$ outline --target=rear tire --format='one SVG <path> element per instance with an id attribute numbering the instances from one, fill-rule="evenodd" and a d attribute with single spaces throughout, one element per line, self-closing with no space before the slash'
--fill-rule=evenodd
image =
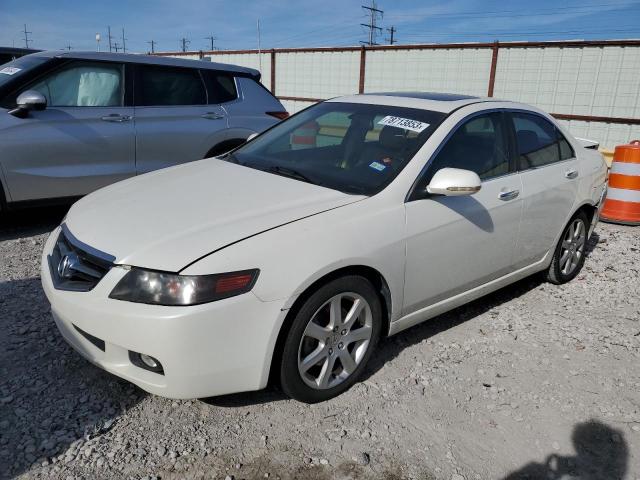
<path id="1" fill-rule="evenodd" d="M 285 341 L 280 368 L 280 381 L 283 391 L 290 397 L 302 402 L 313 403 L 324 401 L 334 397 L 349 389 L 361 376 L 380 337 L 382 326 L 382 310 L 380 300 L 374 286 L 366 279 L 359 276 L 347 276 L 333 280 L 321 287 L 306 300 L 296 314 Z"/>
<path id="2" fill-rule="evenodd" d="M 577 276 L 581 270 L 585 260 L 587 245 L 589 225 L 589 220 L 584 212 L 580 211 L 573 217 L 565 228 L 556 247 L 552 261 L 546 274 L 546 279 L 551 283 L 559 285 L 568 282 Z"/>

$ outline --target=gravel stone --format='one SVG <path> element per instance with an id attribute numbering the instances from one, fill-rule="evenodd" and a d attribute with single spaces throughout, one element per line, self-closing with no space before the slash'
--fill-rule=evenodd
<path id="1" fill-rule="evenodd" d="M 450 480 L 533 478 L 541 471 L 544 478 L 640 478 L 640 228 L 599 223 L 582 273 L 567 285 L 554 286 L 532 277 L 382 341 L 363 380 L 338 398 L 311 406 L 286 399 L 276 388 L 217 398 L 183 401 L 153 396 L 87 362 L 65 343 L 56 328 L 39 281 L 40 257 L 47 235 L 64 216 L 64 209 L 43 209 L 0 218 L 0 479 L 115 479 L 214 478 L 264 478 L 324 480 L 330 478 L 404 478 Z"/>

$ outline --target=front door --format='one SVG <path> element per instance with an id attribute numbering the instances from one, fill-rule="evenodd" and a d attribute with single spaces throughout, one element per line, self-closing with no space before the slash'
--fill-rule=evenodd
<path id="1" fill-rule="evenodd" d="M 510 158 L 507 126 L 502 113 L 495 112 L 476 115 L 462 123 L 435 156 L 417 185 L 418 192 L 423 192 L 436 171 L 447 166 L 475 171 L 482 180 L 481 191 L 469 196 L 452 197 L 424 194 L 413 195 L 412 200 L 406 203 L 407 241 L 405 285 L 403 315 L 411 313 L 456 295 L 513 271 L 514 252 L 522 208 L 520 195 L 521 181 Z"/>
<path id="2" fill-rule="evenodd" d="M 10 200 L 17 201 L 70 197 L 82 195 L 135 174 L 135 139 L 133 127 L 133 108 L 124 106 L 124 70 L 122 64 L 102 62 L 75 61 L 59 68 L 24 89 L 40 91 L 47 100 L 47 109 L 40 111 L 32 111 L 27 118 L 22 119 L 6 114 L 0 133 L 0 143 L 2 147 L 3 162 Z"/>

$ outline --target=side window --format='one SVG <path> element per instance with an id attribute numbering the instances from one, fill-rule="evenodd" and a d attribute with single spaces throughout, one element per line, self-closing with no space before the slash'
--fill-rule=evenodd
<path id="1" fill-rule="evenodd" d="M 566 139 L 562 133 L 557 128 L 557 133 L 559 141 L 560 155 L 560 160 L 565 160 L 570 159 L 575 157 L 575 152 L 571 145 Z"/>
<path id="2" fill-rule="evenodd" d="M 515 112 L 511 114 L 514 125 L 517 143 L 518 161 L 518 170 L 541 167 L 561 160 L 561 149 L 559 137 L 559 133 L 556 128 L 552 123 L 540 116 L 533 114 Z"/>
<path id="3" fill-rule="evenodd" d="M 230 74 L 211 70 L 201 70 L 207 86 L 209 104 L 219 104 L 235 100 L 237 97 L 237 91 L 234 77 Z"/>
<path id="4" fill-rule="evenodd" d="M 47 105 L 54 107 L 104 107 L 121 106 L 123 101 L 123 70 L 121 65 L 102 63 L 78 62 L 51 73 L 27 88 L 40 92 L 47 100 Z"/>
<path id="5" fill-rule="evenodd" d="M 424 186 L 428 185 L 433 175 L 439 170 L 447 167 L 471 170 L 477 173 L 482 180 L 485 180 L 509 173 L 509 161 L 507 137 L 501 114 L 496 112 L 474 117 L 459 127 L 432 161 L 427 176 L 424 181 Z"/>
<path id="6" fill-rule="evenodd" d="M 205 105 L 207 101 L 205 89 L 199 71 L 195 69 L 185 68 L 174 68 L 157 66 L 137 65 L 136 106 L 164 106 L 187 105 Z"/>

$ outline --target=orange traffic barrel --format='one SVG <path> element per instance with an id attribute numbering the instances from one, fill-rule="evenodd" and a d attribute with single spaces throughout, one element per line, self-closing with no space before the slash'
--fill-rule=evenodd
<path id="1" fill-rule="evenodd" d="M 321 126 L 315 121 L 311 121 L 296 129 L 291 136 L 291 141 L 290 141 L 292 150 L 310 148 L 315 147 L 318 134 Z"/>
<path id="2" fill-rule="evenodd" d="M 601 220 L 609 222 L 630 225 L 640 225 L 640 140 L 635 140 L 626 145 L 616 146 L 609 177 L 607 194 L 601 214 Z"/>

